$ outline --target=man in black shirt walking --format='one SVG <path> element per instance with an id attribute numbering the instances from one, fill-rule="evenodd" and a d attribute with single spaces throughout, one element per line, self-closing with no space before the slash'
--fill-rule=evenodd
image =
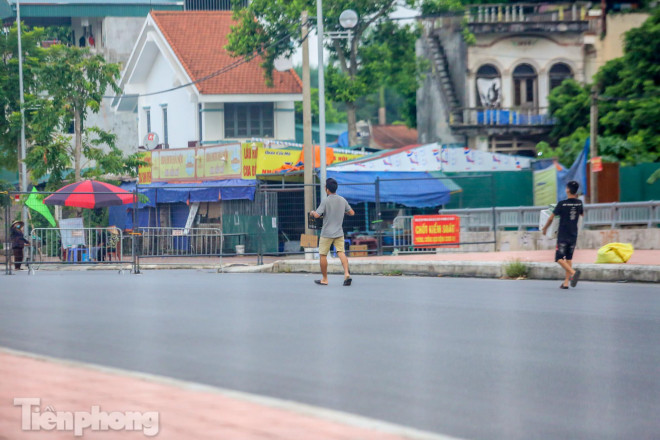
<path id="1" fill-rule="evenodd" d="M 562 289 L 568 289 L 569 283 L 571 287 L 575 287 L 578 283 L 581 272 L 579 269 L 575 270 L 572 267 L 572 259 L 577 241 L 579 216 L 585 215 L 584 214 L 582 201 L 577 198 L 579 184 L 575 181 L 571 181 L 567 183 L 566 189 L 567 199 L 560 201 L 555 208 L 545 225 L 542 232 L 545 235 L 555 216 L 559 216 L 559 223 L 555 261 L 564 269 L 566 273 L 564 281 L 560 287 Z"/>

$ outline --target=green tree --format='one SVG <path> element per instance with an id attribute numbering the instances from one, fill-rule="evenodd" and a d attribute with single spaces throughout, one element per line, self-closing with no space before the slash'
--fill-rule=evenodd
<path id="1" fill-rule="evenodd" d="M 339 16 L 345 9 L 353 9 L 360 12 L 360 18 L 352 33 L 351 41 L 326 39 L 325 44 L 331 55 L 332 64 L 327 70 L 327 94 L 331 101 L 345 103 L 349 133 L 349 142 L 353 145 L 357 143 L 356 119 L 356 101 L 384 84 L 385 66 L 393 67 L 397 70 L 405 70 L 409 67 L 403 65 L 409 58 L 394 60 L 375 59 L 375 54 L 382 53 L 382 47 L 371 47 L 382 45 L 382 41 L 374 36 L 379 32 L 384 31 L 389 14 L 393 12 L 397 4 L 397 0 L 337 0 L 324 3 L 324 28 L 328 32 L 345 30 L 339 25 Z M 247 8 L 235 10 L 234 15 L 238 22 L 229 36 L 228 50 L 237 55 L 248 55 L 260 49 L 264 60 L 262 65 L 268 79 L 272 74 L 274 60 L 281 55 L 290 56 L 300 43 L 300 17 L 303 10 L 307 10 L 313 17 L 315 13 L 315 0 L 252 0 Z M 404 0 L 407 5 L 416 6 L 421 0 Z M 389 43 L 393 45 L 402 40 L 393 37 Z M 401 32 L 411 32 L 410 28 L 402 25 Z M 392 49 L 392 53 L 401 53 L 400 49 Z"/>
<path id="2" fill-rule="evenodd" d="M 137 172 L 137 167 L 142 163 L 137 153 L 127 156 L 116 146 L 116 135 L 106 132 L 96 127 L 89 127 L 83 131 L 82 139 L 81 166 L 84 170 L 81 174 L 81 178 L 92 179 L 105 179 L 109 176 L 129 175 L 134 177 Z M 70 181 L 73 176 L 72 170 L 75 145 L 72 141 L 72 135 L 55 134 L 50 142 L 37 144 L 31 147 L 26 158 L 26 164 L 30 169 L 34 179 L 40 179 L 48 174 L 47 190 L 58 190 L 64 182 Z"/>
<path id="3" fill-rule="evenodd" d="M 625 34 L 624 55 L 605 64 L 594 77 L 599 93 L 599 130 L 598 145 L 599 153 L 606 161 L 619 162 L 626 165 L 660 160 L 660 7 L 653 14 L 638 28 L 632 29 Z M 557 144 L 557 156 L 564 158 L 563 163 L 570 164 L 580 151 L 579 143 L 589 135 L 590 85 L 582 86 L 572 80 L 567 80 L 549 95 L 550 111 L 557 123 L 550 136 L 552 142 Z M 540 145 L 548 153 L 546 145 Z"/>
<path id="4" fill-rule="evenodd" d="M 337 109 L 332 101 L 326 99 L 325 104 L 326 113 L 325 114 L 327 123 L 337 123 L 346 122 L 346 113 Z M 318 121 L 319 107 L 318 88 L 310 88 L 312 104 L 311 109 L 312 119 Z M 302 114 L 303 110 L 302 102 L 295 102 L 296 118 L 296 123 L 302 123 Z"/>
<path id="5" fill-rule="evenodd" d="M 92 55 L 87 48 L 70 47 L 62 45 L 54 45 L 47 50 L 43 65 L 39 73 L 43 83 L 43 87 L 52 102 L 52 109 L 57 112 L 55 116 L 48 116 L 49 121 L 54 118 L 59 119 L 61 132 L 73 122 L 74 128 L 74 143 L 73 154 L 74 181 L 80 181 L 83 158 L 83 138 L 84 122 L 88 111 L 98 112 L 106 90 L 112 90 L 116 93 L 121 93 L 116 81 L 119 76 L 120 68 L 118 64 L 107 63 L 101 55 Z"/>
<path id="6" fill-rule="evenodd" d="M 0 118 L 0 166 L 12 170 L 18 169 L 18 155 L 21 127 L 19 96 L 19 79 L 17 26 L 15 23 L 4 38 L 0 38 L 0 106 L 2 114 Z M 30 123 L 29 109 L 39 100 L 39 82 L 37 74 L 43 59 L 45 51 L 37 44 L 43 39 L 43 29 L 37 28 L 30 30 L 22 25 L 22 35 L 23 69 L 26 116 L 26 125 Z M 26 135 L 29 141 L 29 133 Z"/>

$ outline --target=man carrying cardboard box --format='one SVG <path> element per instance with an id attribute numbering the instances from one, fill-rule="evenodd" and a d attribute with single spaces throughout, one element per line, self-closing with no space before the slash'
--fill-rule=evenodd
<path id="1" fill-rule="evenodd" d="M 352 216 L 356 213 L 344 198 L 336 194 L 338 184 L 336 180 L 330 177 L 326 181 L 326 186 L 325 190 L 328 197 L 322 202 L 316 210 L 311 212 L 311 215 L 316 218 L 323 216 L 323 225 L 319 244 L 320 264 L 322 275 L 322 280 L 315 280 L 315 283 L 321 285 L 328 285 L 327 268 L 327 256 L 333 244 L 344 269 L 344 286 L 350 286 L 352 281 L 349 271 L 348 259 L 345 253 L 344 244 L 344 236 L 342 225 L 345 213 Z"/>

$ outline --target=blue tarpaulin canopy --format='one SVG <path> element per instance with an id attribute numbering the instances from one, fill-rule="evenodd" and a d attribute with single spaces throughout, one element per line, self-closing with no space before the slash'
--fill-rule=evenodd
<path id="1" fill-rule="evenodd" d="M 200 202 L 213 202 L 242 199 L 254 200 L 256 185 L 256 180 L 230 179 L 226 180 L 181 184 L 172 184 L 161 182 L 157 182 L 147 185 L 139 185 L 138 190 L 140 195 L 145 196 L 147 200 L 142 197 L 138 207 L 138 216 L 140 225 L 144 227 L 149 226 L 149 214 L 142 208 L 154 208 L 159 204 L 184 204 Z M 121 228 L 132 228 L 132 205 L 110 207 L 110 223 Z M 125 183 L 120 187 L 129 191 L 134 191 L 135 183 Z M 182 205 L 181 209 L 188 210 L 187 205 Z"/>
<path id="2" fill-rule="evenodd" d="M 227 179 L 227 180 L 180 184 L 175 184 L 160 182 L 139 186 L 139 193 L 150 199 L 140 204 L 140 208 L 145 206 L 152 207 L 162 203 L 215 202 L 221 200 L 254 199 L 256 184 L 256 180 Z M 122 188 L 132 192 L 135 187 L 134 183 L 120 185 Z"/>
<path id="3" fill-rule="evenodd" d="M 447 204 L 450 200 L 450 190 L 443 182 L 424 172 L 388 172 L 366 171 L 334 171 L 327 169 L 327 177 L 336 179 L 339 184 L 338 194 L 346 198 L 349 203 L 370 202 L 375 202 L 375 184 L 377 177 L 379 181 L 379 194 L 380 202 L 396 203 L 411 207 L 434 207 Z"/>

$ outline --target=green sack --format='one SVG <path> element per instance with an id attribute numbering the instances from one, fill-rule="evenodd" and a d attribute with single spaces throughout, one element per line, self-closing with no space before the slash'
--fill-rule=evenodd
<path id="1" fill-rule="evenodd" d="M 632 255 L 634 251 L 632 244 L 626 243 L 610 243 L 598 249 L 596 264 L 617 264 L 626 263 Z"/>

